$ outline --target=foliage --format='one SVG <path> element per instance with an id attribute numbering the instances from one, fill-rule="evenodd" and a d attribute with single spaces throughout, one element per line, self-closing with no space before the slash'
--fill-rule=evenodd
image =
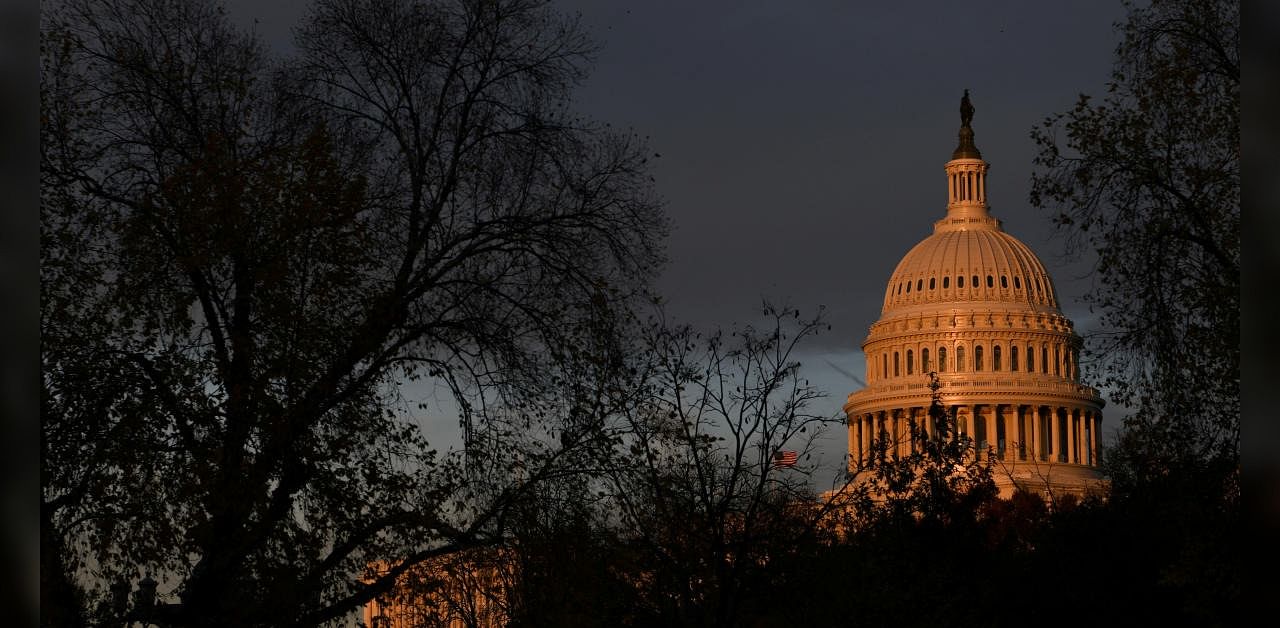
<path id="1" fill-rule="evenodd" d="M 1103 576 L 1096 586 L 1123 588 L 1128 601 L 1107 623 L 1194 623 L 1201 626 L 1239 624 L 1240 430 L 1240 249 L 1239 2 L 1229 1 L 1153 0 L 1148 6 L 1129 5 L 1109 92 L 1099 105 L 1083 94 L 1073 110 L 1051 117 L 1031 134 L 1040 147 L 1031 202 L 1053 210 L 1071 251 L 1092 249 L 1097 255 L 1095 290 L 1088 301 L 1100 310 L 1102 331 L 1090 338 L 1090 348 L 1102 367 L 1114 400 L 1135 410 L 1103 460 L 1112 485 L 1106 502 L 1087 503 L 1055 518 L 1039 546 L 1038 560 L 1070 568 L 1042 576 L 1056 585 L 1076 579 Z"/>
<path id="2" fill-rule="evenodd" d="M 66 1 L 49 6 L 42 19 L 42 511 L 46 601 L 78 608 L 65 622 L 117 621 L 126 610 L 107 594 L 109 585 L 150 574 L 182 601 L 154 608 L 146 619 L 166 625 L 316 625 L 341 617 L 381 592 L 414 563 L 501 537 L 504 511 L 524 485 L 544 477 L 590 436 L 549 443 L 540 437 L 577 418 L 572 408 L 610 372 L 613 320 L 644 287 L 659 261 L 664 219 L 650 192 L 645 153 L 638 142 L 572 116 L 565 104 L 593 49 L 577 24 L 535 1 L 320 0 L 298 31 L 298 57 L 273 61 L 256 39 L 233 28 L 215 4 L 170 0 Z M 437 453 L 412 420 L 399 386 L 416 378 L 446 386 L 463 412 L 466 452 Z M 358 576 L 376 560 L 398 566 L 369 584 Z"/>
<path id="3" fill-rule="evenodd" d="M 1108 93 L 1100 104 L 1084 94 L 1072 110 L 1048 118 L 1031 135 L 1040 148 L 1033 179 L 1032 204 L 1052 210 L 1071 251 L 1091 250 L 1097 255 L 1095 291 L 1086 298 L 1101 313 L 1101 331 L 1091 336 L 1089 345 L 1115 402 L 1136 408 L 1128 426 L 1136 435 L 1128 440 L 1130 462 L 1146 467 L 1141 473 L 1158 473 L 1182 462 L 1221 456 L 1239 458 L 1240 122 L 1239 5 L 1235 0 L 1155 0 L 1148 6 L 1130 5 Z"/>
<path id="4" fill-rule="evenodd" d="M 925 419 L 929 426 L 909 418 L 907 434 L 913 443 L 908 452 L 896 453 L 890 435 L 884 431 L 872 443 L 867 485 L 871 499 L 858 502 L 864 525 L 947 525 L 959 519 L 973 518 L 980 505 L 995 496 L 991 455 L 979 450 L 971 436 L 958 427 L 955 408 L 947 408 L 939 392 L 941 385 L 935 373 L 930 373 L 931 400 Z"/>

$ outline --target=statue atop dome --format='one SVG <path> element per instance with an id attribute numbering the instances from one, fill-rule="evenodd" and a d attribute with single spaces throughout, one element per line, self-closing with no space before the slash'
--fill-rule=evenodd
<path id="1" fill-rule="evenodd" d="M 981 160 L 981 154 L 973 142 L 974 133 L 970 125 L 975 110 L 969 98 L 968 90 L 965 89 L 961 100 L 960 111 L 962 125 L 959 132 L 959 144 L 953 154 L 952 159 L 972 158 Z"/>

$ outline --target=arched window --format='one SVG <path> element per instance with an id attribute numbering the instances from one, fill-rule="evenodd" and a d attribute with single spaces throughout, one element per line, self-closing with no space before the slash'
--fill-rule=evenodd
<path id="1" fill-rule="evenodd" d="M 911 291 L 912 286 L 910 281 L 906 281 L 906 292 L 908 295 Z"/>
<path id="2" fill-rule="evenodd" d="M 957 347 L 956 354 L 956 372 L 963 372 L 965 369 L 965 357 L 964 346 L 959 346 L 961 347 Z"/>
<path id="3" fill-rule="evenodd" d="M 1014 279 L 1014 285 L 1015 289 L 1020 289 L 1020 282 L 1019 277 L 1015 276 Z"/>
<path id="4" fill-rule="evenodd" d="M 1041 365 L 1042 373 L 1048 374 L 1048 352 L 1047 347 L 1042 346 L 1041 357 Z"/>
<path id="5" fill-rule="evenodd" d="M 987 275 L 986 278 L 986 283 L 988 288 L 992 288 L 994 287 L 993 276 L 991 275 Z"/>
<path id="6" fill-rule="evenodd" d="M 1011 346 L 1010 351 L 1010 370 L 1015 372 L 1019 369 L 1018 360 L 1018 346 Z"/>
<path id="7" fill-rule="evenodd" d="M 888 357 L 887 353 L 882 354 L 882 377 L 888 378 Z"/>
<path id="8" fill-rule="evenodd" d="M 992 353 L 992 359 L 993 371 L 1000 371 L 1002 367 L 1001 360 L 1001 347 L 998 345 L 994 345 Z"/>
<path id="9" fill-rule="evenodd" d="M 946 372 L 947 368 L 947 352 L 945 347 L 940 347 L 938 357 L 939 369 L 938 367 L 939 372 Z"/>
<path id="10" fill-rule="evenodd" d="M 947 276 L 943 278 L 942 286 L 944 290 L 949 288 L 949 276 Z"/>
<path id="11" fill-rule="evenodd" d="M 916 288 L 917 292 L 921 290 L 923 286 L 923 281 L 922 279 L 918 279 L 916 284 Z"/>
<path id="12" fill-rule="evenodd" d="M 957 277 L 957 287 L 960 288 L 964 288 L 964 278 L 962 275 Z"/>
<path id="13" fill-rule="evenodd" d="M 900 360 L 899 353 L 895 351 L 893 354 L 893 372 L 895 377 L 900 376 Z"/>
<path id="14" fill-rule="evenodd" d="M 931 291 L 935 289 L 935 284 L 936 278 L 932 277 L 931 276 L 929 284 L 929 288 Z"/>
<path id="15" fill-rule="evenodd" d="M 1003 275 L 1001 277 L 1001 287 L 1007 289 L 1008 287 L 1008 281 L 1007 276 Z"/>
<path id="16" fill-rule="evenodd" d="M 983 347 L 979 345 L 974 348 L 974 371 L 978 372 L 983 370 Z"/>
<path id="17" fill-rule="evenodd" d="M 913 350 L 908 349 L 906 353 L 906 373 L 909 375 L 913 374 Z"/>
<path id="18" fill-rule="evenodd" d="M 930 372 L 930 357 L 928 348 L 923 348 L 921 352 L 921 372 L 926 373 Z"/>
<path id="19" fill-rule="evenodd" d="M 1035 368 L 1035 354 L 1034 349 L 1031 345 L 1027 347 L 1026 356 L 1027 361 L 1026 368 L 1027 372 L 1034 372 Z"/>
<path id="20" fill-rule="evenodd" d="M 1054 365 L 1054 375 L 1061 375 L 1061 366 L 1060 345 L 1055 345 L 1054 350 L 1054 356 L 1055 360 Z"/>

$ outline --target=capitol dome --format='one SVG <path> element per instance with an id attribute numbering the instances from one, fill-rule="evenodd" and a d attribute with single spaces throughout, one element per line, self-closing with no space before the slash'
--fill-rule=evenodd
<path id="1" fill-rule="evenodd" d="M 1051 279 L 1039 259 L 1026 245 L 1000 229 L 998 221 L 991 219 L 989 224 L 965 224 L 961 229 L 944 219 L 935 226 L 935 233 L 912 248 L 897 266 L 888 283 L 882 314 L 953 307 L 962 302 L 974 305 L 1003 306 L 1012 311 L 1059 311 Z"/>
<path id="2" fill-rule="evenodd" d="M 946 215 L 933 224 L 933 233 L 909 250 L 889 277 L 881 313 L 862 345 L 867 362 L 867 387 L 850 394 L 844 408 L 849 420 L 850 470 L 872 466 L 876 442 L 885 442 L 890 456 L 909 453 L 919 445 L 912 440 L 920 425 L 931 435 L 926 413 L 931 402 L 930 378 L 937 378 L 942 402 L 956 417 L 957 429 L 974 440 L 978 455 L 992 460 L 998 489 L 1007 497 L 1016 487 L 1043 493 L 1063 492 L 1082 493 L 1099 481 L 1099 447 L 1103 401 L 1094 389 L 1080 383 L 1078 358 L 1081 340 L 1060 310 L 1053 282 L 1041 261 L 1028 246 L 1003 230 L 1000 221 L 991 215 L 986 200 L 988 164 L 976 147 L 970 121 L 973 112 L 965 92 L 959 145 L 945 166 L 948 196 Z"/>

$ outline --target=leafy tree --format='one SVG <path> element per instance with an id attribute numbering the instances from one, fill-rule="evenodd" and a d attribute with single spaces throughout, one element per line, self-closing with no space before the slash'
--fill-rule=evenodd
<path id="1" fill-rule="evenodd" d="M 298 32 L 298 57 L 273 61 L 255 38 L 230 26 L 219 6 L 185 0 L 68 0 L 51 4 L 42 16 L 42 590 L 50 624 L 75 625 L 132 618 L 162 625 L 318 625 L 347 615 L 420 561 L 501 538 L 508 504 L 594 438 L 581 403 L 612 371 L 613 323 L 659 264 L 664 219 L 650 192 L 643 148 L 634 140 L 572 116 L 565 104 L 593 49 L 576 23 L 533 1 L 319 0 Z M 438 453 L 409 416 L 400 385 L 415 378 L 444 385 L 463 412 L 465 452 Z M 147 573 L 182 603 L 127 603 L 128 583 Z M 397 566 L 367 582 L 360 575 L 377 560 Z M 567 425 L 574 438 L 542 439 Z"/>
<path id="2" fill-rule="evenodd" d="M 1056 518 L 1041 546 L 1042 567 L 1062 580 L 1094 576 L 1054 568 L 1062 561 L 1088 560 L 1117 566 L 1104 576 L 1127 593 L 1133 608 L 1109 619 L 1118 624 L 1141 622 L 1229 625 L 1238 624 L 1240 522 L 1240 310 L 1240 248 L 1239 3 L 1234 1 L 1153 0 L 1149 5 L 1129 5 L 1110 86 L 1101 104 L 1083 95 L 1072 110 L 1051 117 L 1031 134 L 1040 147 L 1031 202 L 1052 210 L 1071 250 L 1092 249 L 1097 256 L 1095 291 L 1088 299 L 1101 313 L 1102 331 L 1090 338 L 1090 348 L 1101 365 L 1114 400 L 1135 408 L 1104 461 L 1113 487 L 1106 502 L 1086 505 Z"/>
<path id="3" fill-rule="evenodd" d="M 1113 474 L 1123 484 L 1125 474 L 1157 475 L 1178 466 L 1218 457 L 1236 460 L 1239 454 L 1239 327 L 1240 251 L 1239 2 L 1232 0 L 1154 0 L 1148 5 L 1129 4 L 1111 82 L 1101 103 L 1083 94 L 1072 110 L 1051 116 L 1031 134 L 1040 148 L 1032 183 L 1032 204 L 1051 210 L 1070 251 L 1092 250 L 1097 256 L 1094 292 L 1086 298 L 1101 314 L 1101 329 L 1089 341 L 1114 400 L 1135 408 Z"/>
<path id="4" fill-rule="evenodd" d="M 856 500 L 854 511 L 862 521 L 859 525 L 948 525 L 954 521 L 972 519 L 982 504 L 995 497 L 996 492 L 992 474 L 993 463 L 989 454 L 980 455 L 973 439 L 958 428 L 955 409 L 946 406 L 939 391 L 941 385 L 935 373 L 930 373 L 931 400 L 925 418 L 929 425 L 913 421 L 908 424 L 908 433 L 914 444 L 910 451 L 901 455 L 894 454 L 892 444 L 886 433 L 873 441 L 866 483 L 869 499 Z"/>

